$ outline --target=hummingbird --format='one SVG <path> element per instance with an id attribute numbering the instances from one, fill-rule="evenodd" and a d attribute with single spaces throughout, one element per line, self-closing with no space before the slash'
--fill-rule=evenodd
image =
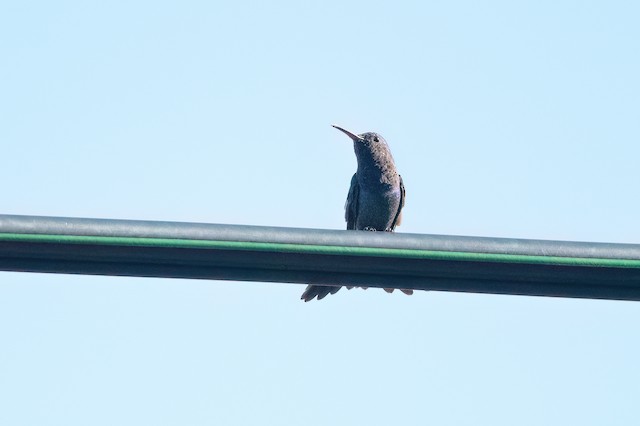
<path id="1" fill-rule="evenodd" d="M 347 230 L 357 230 L 393 232 L 396 226 L 400 225 L 405 199 L 405 188 L 401 177 L 396 170 L 395 163 L 386 140 L 380 134 L 373 132 L 368 132 L 357 135 L 334 124 L 333 127 L 347 135 L 352 140 L 357 161 L 357 170 L 352 178 L 345 206 L 345 219 L 347 223 Z M 301 297 L 306 303 L 316 297 L 319 301 L 329 294 L 335 294 L 342 286 L 328 286 L 308 285 Z M 411 295 L 414 290 L 402 289 L 405 294 Z M 384 288 L 390 294 L 394 289 Z M 347 286 L 348 290 L 354 286 Z"/>

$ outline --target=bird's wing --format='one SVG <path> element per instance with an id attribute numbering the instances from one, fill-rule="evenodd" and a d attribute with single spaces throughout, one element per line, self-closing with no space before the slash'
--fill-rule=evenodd
<path id="1" fill-rule="evenodd" d="M 347 229 L 356 229 L 357 213 L 358 207 L 359 187 L 356 174 L 354 174 L 352 178 L 345 206 L 345 218 L 347 222 Z M 329 294 L 335 294 L 342 286 L 328 286 L 308 285 L 301 297 L 306 303 L 316 297 L 319 301 Z"/>
<path id="2" fill-rule="evenodd" d="M 401 177 L 399 174 L 400 196 L 400 201 L 398 211 L 392 225 L 392 230 L 397 226 L 401 224 L 402 214 L 402 210 L 404 206 L 405 202 L 405 188 Z M 400 289 L 404 294 L 408 295 L 412 295 L 414 291 L 411 289 Z M 393 289 L 384 289 L 388 292 L 393 292 Z"/>
<path id="3" fill-rule="evenodd" d="M 391 226 L 392 231 L 397 225 L 398 227 L 401 223 L 402 217 L 402 210 L 404 206 L 405 202 L 405 189 L 402 178 L 399 174 L 400 196 L 400 201 L 397 213 Z"/>
<path id="4" fill-rule="evenodd" d="M 358 184 L 357 173 L 353 175 L 347 198 L 345 205 L 345 219 L 347 223 L 347 230 L 355 230 L 356 226 L 358 210 L 359 186 Z"/>

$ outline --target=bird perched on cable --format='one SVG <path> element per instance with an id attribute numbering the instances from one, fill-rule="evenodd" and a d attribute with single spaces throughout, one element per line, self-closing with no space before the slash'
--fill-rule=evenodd
<path id="1" fill-rule="evenodd" d="M 360 230 L 392 232 L 400 223 L 402 210 L 405 198 L 405 190 L 401 176 L 397 172 L 393 158 L 387 143 L 381 135 L 373 132 L 364 133 L 357 135 L 335 125 L 333 127 L 343 132 L 352 139 L 357 160 L 357 170 L 352 178 L 345 206 L 345 217 L 348 230 Z M 334 294 L 342 287 L 338 286 L 328 286 L 308 285 L 301 297 L 306 303 L 315 297 L 319 300 L 330 294 Z M 401 290 L 406 294 L 412 294 L 413 290 Z M 394 289 L 384 289 L 391 293 Z"/>

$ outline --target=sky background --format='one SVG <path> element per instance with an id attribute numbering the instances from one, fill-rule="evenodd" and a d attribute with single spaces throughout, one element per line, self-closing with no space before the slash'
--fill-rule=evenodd
<path id="1" fill-rule="evenodd" d="M 640 73 L 640 5 L 630 1 L 468 1 L 342 2 L 0 1 L 0 144 L 2 156 L 0 213 L 15 214 L 178 221 L 344 229 L 343 206 L 356 161 L 349 139 L 329 126 L 335 123 L 355 132 L 378 131 L 388 140 L 408 191 L 403 221 L 397 232 L 639 243 Z M 389 295 L 378 289 L 342 291 L 319 302 L 301 303 L 302 285 L 287 284 L 0 273 L 0 424 L 9 425 L 385 425 L 632 425 L 640 418 L 640 303 L 430 292 Z"/>

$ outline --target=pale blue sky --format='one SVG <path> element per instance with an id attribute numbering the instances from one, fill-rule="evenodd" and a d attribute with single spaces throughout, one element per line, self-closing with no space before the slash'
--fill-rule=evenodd
<path id="1" fill-rule="evenodd" d="M 355 162 L 350 140 L 330 127 L 333 122 L 355 132 L 377 131 L 388 139 L 408 192 L 402 232 L 639 243 L 640 73 L 640 6 L 629 1 L 349 2 L 30 2 L 0 2 L 0 133 L 3 192 L 0 213 L 205 222 L 343 229 L 343 206 Z M 640 303 L 423 292 L 410 297 L 376 290 L 341 292 L 320 302 L 300 303 L 301 285 L 0 273 L 0 423 L 8 425 L 245 425 L 407 424 L 412 425 L 631 425 L 639 419 L 640 367 Z"/>

